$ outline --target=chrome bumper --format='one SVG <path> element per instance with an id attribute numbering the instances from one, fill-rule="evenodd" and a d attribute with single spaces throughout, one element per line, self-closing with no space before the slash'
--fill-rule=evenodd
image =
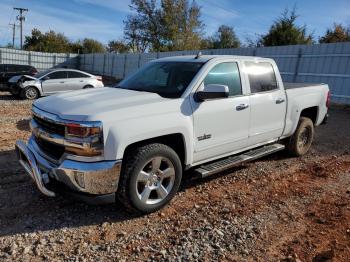
<path id="1" fill-rule="evenodd" d="M 39 190 L 45 195 L 50 196 L 55 196 L 55 192 L 51 191 L 47 187 L 51 180 L 55 180 L 61 182 L 70 189 L 76 192 L 86 193 L 96 195 L 100 195 L 113 193 L 117 191 L 121 167 L 121 160 L 111 161 L 87 162 L 80 162 L 67 159 L 58 164 L 48 161 L 38 147 L 34 139 L 32 137 L 27 144 L 23 141 L 17 141 L 15 146 L 18 158 L 20 163 L 28 174 L 34 181 Z"/>

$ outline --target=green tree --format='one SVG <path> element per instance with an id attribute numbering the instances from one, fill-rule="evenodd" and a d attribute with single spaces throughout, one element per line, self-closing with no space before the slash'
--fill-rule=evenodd
<path id="1" fill-rule="evenodd" d="M 102 53 L 106 52 L 106 49 L 104 45 L 98 41 L 93 39 L 87 38 L 86 38 L 81 41 L 80 41 L 82 53 L 86 54 L 87 53 Z"/>
<path id="2" fill-rule="evenodd" d="M 350 29 L 345 27 L 341 24 L 336 24 L 336 22 L 333 26 L 333 28 L 327 29 L 327 31 L 324 36 L 323 36 L 319 39 L 319 43 L 326 43 L 345 42 L 349 42 L 350 40 Z"/>
<path id="3" fill-rule="evenodd" d="M 123 41 L 121 40 L 117 40 L 115 41 L 109 41 L 108 45 L 107 46 L 107 51 L 113 53 L 121 54 L 122 53 L 126 53 L 130 51 L 130 46 Z"/>
<path id="4" fill-rule="evenodd" d="M 124 29 L 124 36 L 129 45 L 132 52 L 144 53 L 149 47 L 150 43 L 149 42 L 149 37 L 148 37 L 144 22 L 136 16 L 134 15 L 129 15 L 126 21 L 124 21 L 125 26 Z"/>
<path id="5" fill-rule="evenodd" d="M 37 29 L 33 29 L 30 36 L 26 36 L 25 38 L 24 45 L 24 49 L 30 51 L 37 51 L 53 53 L 53 52 L 62 53 L 70 52 L 71 51 L 70 42 L 67 37 L 66 37 L 61 33 L 57 33 L 51 30 L 45 33 L 43 33 L 39 30 Z"/>
<path id="6" fill-rule="evenodd" d="M 137 13 L 134 15 L 129 15 L 124 23 L 126 24 L 124 29 L 126 38 L 131 42 L 131 45 L 139 51 L 138 49 L 142 49 L 146 44 L 146 48 L 152 47 L 151 48 L 156 51 L 160 51 L 162 46 L 161 41 L 161 14 L 160 10 L 157 6 L 156 0 L 132 0 L 130 6 L 131 10 Z"/>
<path id="7" fill-rule="evenodd" d="M 190 50 L 199 49 L 201 46 L 201 36 L 204 25 L 200 18 L 201 15 L 200 8 L 194 0 L 190 5 L 189 0 L 161 0 L 162 16 L 162 35 L 164 44 L 163 49 L 171 51 L 180 50 Z"/>
<path id="8" fill-rule="evenodd" d="M 281 17 L 276 20 L 270 28 L 268 34 L 261 36 L 261 44 L 264 46 L 276 46 L 287 45 L 308 44 L 313 44 L 313 38 L 312 34 L 307 34 L 307 30 L 306 26 L 299 26 L 295 23 L 298 17 L 295 7 L 291 12 L 287 9 L 283 12 Z"/>
<path id="9" fill-rule="evenodd" d="M 228 26 L 224 25 L 221 25 L 218 29 L 214 36 L 208 38 L 202 41 L 202 49 L 216 49 L 233 48 L 237 48 L 241 45 L 240 41 L 236 35 L 234 31 L 233 27 Z"/>
<path id="10" fill-rule="evenodd" d="M 149 50 L 154 51 L 183 50 L 196 49 L 200 47 L 201 39 L 201 32 L 203 25 L 200 19 L 200 7 L 193 1 L 190 5 L 188 0 L 162 0 L 159 7 L 156 0 L 132 0 L 130 8 L 136 13 L 133 15 L 129 15 L 126 21 L 124 21 L 125 26 L 124 29 L 125 37 L 133 51 L 142 52 Z"/>

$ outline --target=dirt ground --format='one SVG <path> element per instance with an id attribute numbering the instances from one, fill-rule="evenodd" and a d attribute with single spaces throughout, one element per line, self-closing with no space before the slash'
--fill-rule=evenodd
<path id="1" fill-rule="evenodd" d="M 3 92 L 0 97 L 0 261 L 137 261 L 141 260 L 156 261 L 349 261 L 350 249 L 350 107 L 334 106 L 330 111 L 330 119 L 327 125 L 316 128 L 316 136 L 311 152 L 302 158 L 291 158 L 282 152 L 213 176 L 206 179 L 194 178 L 191 171 L 186 172 L 181 190 L 167 207 L 160 211 L 146 216 L 136 217 L 125 212 L 121 205 L 91 206 L 58 197 L 50 198 L 40 195 L 17 162 L 14 151 L 15 140 L 29 138 L 28 120 L 30 116 L 30 102 L 18 100 Z"/>

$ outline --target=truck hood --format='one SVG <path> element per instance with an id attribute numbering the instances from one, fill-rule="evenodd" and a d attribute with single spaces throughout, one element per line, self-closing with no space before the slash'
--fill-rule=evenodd
<path id="1" fill-rule="evenodd" d="M 159 113 L 159 104 L 164 103 L 171 102 L 172 99 L 164 98 L 155 93 L 143 92 L 136 91 L 117 88 L 105 88 L 88 89 L 64 93 L 43 98 L 41 98 L 35 101 L 34 106 L 47 112 L 55 114 L 63 119 L 78 121 L 101 121 L 113 118 L 115 120 L 122 118 L 139 117 L 146 113 Z"/>

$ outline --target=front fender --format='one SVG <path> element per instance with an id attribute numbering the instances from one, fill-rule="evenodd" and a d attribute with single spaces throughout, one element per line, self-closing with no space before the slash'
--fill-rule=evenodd
<path id="1" fill-rule="evenodd" d="M 105 158 L 110 160 L 121 159 L 123 158 L 125 150 L 129 145 L 146 140 L 163 136 L 174 134 L 181 134 L 183 138 L 185 147 L 185 164 L 187 165 L 192 163 L 193 142 L 191 144 L 193 133 L 192 116 L 186 116 L 179 113 L 175 113 L 170 115 L 160 115 L 134 119 L 130 119 L 109 127 L 106 135 L 105 133 Z"/>

